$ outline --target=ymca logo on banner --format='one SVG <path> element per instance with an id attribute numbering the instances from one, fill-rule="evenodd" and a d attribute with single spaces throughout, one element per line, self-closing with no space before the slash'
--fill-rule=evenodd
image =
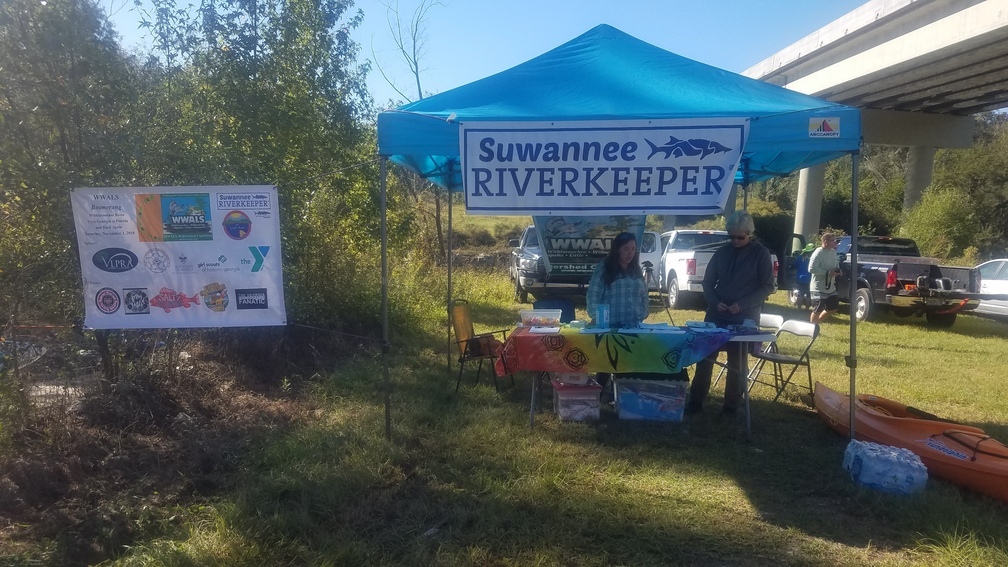
<path id="1" fill-rule="evenodd" d="M 728 198 L 748 134 L 748 118 L 633 121 L 561 122 L 467 122 L 460 127 L 460 144 L 467 212 L 475 214 L 510 214 L 555 215 L 560 214 L 603 215 L 676 214 L 704 215 L 722 212 Z"/>
<path id="2" fill-rule="evenodd" d="M 269 246 L 249 246 L 248 249 L 252 254 L 254 259 L 252 263 L 251 270 L 254 273 L 262 270 L 264 262 L 270 248 Z M 248 263 L 248 260 L 243 260 L 243 263 Z"/>

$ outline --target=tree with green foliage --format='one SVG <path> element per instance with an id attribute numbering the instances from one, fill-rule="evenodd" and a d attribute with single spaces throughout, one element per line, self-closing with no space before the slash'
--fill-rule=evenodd
<path id="1" fill-rule="evenodd" d="M 26 316 L 39 315 L 66 321 L 80 312 L 80 279 L 68 192 L 74 187 L 122 185 L 131 181 L 133 150 L 129 133 L 133 127 L 127 109 L 135 98 L 130 61 L 121 53 L 115 34 L 94 2 L 87 0 L 6 0 L 0 4 L 0 205 L 0 300 L 21 305 Z"/>
<path id="2" fill-rule="evenodd" d="M 153 0 L 154 9 L 145 25 L 154 36 L 154 52 L 145 67 L 146 88 L 137 109 L 147 118 L 140 133 L 145 153 L 140 173 L 146 184 L 276 184 L 279 191 L 286 287 L 297 292 L 286 295 L 290 320 L 343 327 L 370 328 L 378 308 L 377 258 L 373 254 L 379 234 L 378 182 L 371 100 L 364 85 L 368 66 L 358 64 L 359 47 L 349 35 L 363 17 L 348 0 L 312 0 L 239 2 L 208 0 L 202 3 L 197 16 L 175 9 L 171 0 Z M 391 239 L 394 246 L 407 235 L 410 218 L 394 192 L 389 201 Z"/>
<path id="3" fill-rule="evenodd" d="M 972 234 L 968 241 L 961 242 L 951 247 L 951 254 L 958 257 L 968 246 L 976 249 L 980 260 L 996 257 L 1002 257 L 1008 253 L 1008 115 L 1000 113 L 988 113 L 976 116 L 976 127 L 973 147 L 960 150 L 944 150 L 937 152 L 931 190 L 942 194 L 950 192 L 960 201 L 971 209 L 970 225 L 964 226 L 968 218 L 953 217 L 949 221 L 958 226 L 946 229 Z"/>
<path id="4" fill-rule="evenodd" d="M 243 184 L 276 184 L 279 191 L 285 278 L 289 288 L 288 307 L 292 320 L 370 329 L 379 303 L 376 249 L 380 218 L 372 102 L 364 84 L 369 65 L 358 63 L 359 48 L 349 35 L 363 17 L 350 0 L 207 0 L 196 10 L 178 8 L 172 0 L 154 0 L 141 24 L 152 36 L 153 49 L 142 61 L 124 57 L 106 18 L 92 0 L 12 1 L 0 5 L 0 177 L 2 185 L 0 248 L 4 292 L 25 288 L 23 296 L 45 304 L 47 315 L 63 321 L 80 312 L 80 286 L 68 194 L 71 187 Z M 404 246 L 412 216 L 400 193 L 389 197 L 389 234 L 393 246 Z M 31 281 L 30 289 L 16 284 Z"/>

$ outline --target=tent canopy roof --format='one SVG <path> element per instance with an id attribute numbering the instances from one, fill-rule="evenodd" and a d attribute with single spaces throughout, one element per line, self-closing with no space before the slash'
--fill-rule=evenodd
<path id="1" fill-rule="evenodd" d="M 459 191 L 461 182 L 459 162 L 459 123 L 470 121 L 549 121 L 740 117 L 750 118 L 750 133 L 735 181 L 750 182 L 785 174 L 857 151 L 860 144 L 860 110 L 825 101 L 690 60 L 642 41 L 608 25 L 599 25 L 573 40 L 513 68 L 460 87 L 378 114 L 378 152 L 444 187 Z M 839 130 L 830 137 L 813 137 L 812 130 L 828 117 Z"/>

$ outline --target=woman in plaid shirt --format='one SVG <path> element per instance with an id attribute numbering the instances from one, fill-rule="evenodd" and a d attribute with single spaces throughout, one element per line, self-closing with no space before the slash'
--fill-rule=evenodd
<path id="1" fill-rule="evenodd" d="M 648 291 L 639 262 L 636 238 L 632 233 L 622 232 L 613 239 L 608 256 L 595 266 L 588 288 L 586 299 L 586 308 L 595 323 L 598 304 L 609 304 L 611 328 L 637 327 L 648 315 Z"/>

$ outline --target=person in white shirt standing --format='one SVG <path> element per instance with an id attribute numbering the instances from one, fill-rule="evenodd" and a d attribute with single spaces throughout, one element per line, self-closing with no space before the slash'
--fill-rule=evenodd
<path id="1" fill-rule="evenodd" d="M 839 308 L 839 298 L 836 285 L 836 277 L 841 274 L 837 252 L 838 240 L 835 234 L 831 232 L 823 232 L 821 239 L 823 244 L 813 252 L 809 262 L 810 284 L 810 294 L 814 304 L 810 319 L 812 323 L 818 324 L 824 321 Z"/>

